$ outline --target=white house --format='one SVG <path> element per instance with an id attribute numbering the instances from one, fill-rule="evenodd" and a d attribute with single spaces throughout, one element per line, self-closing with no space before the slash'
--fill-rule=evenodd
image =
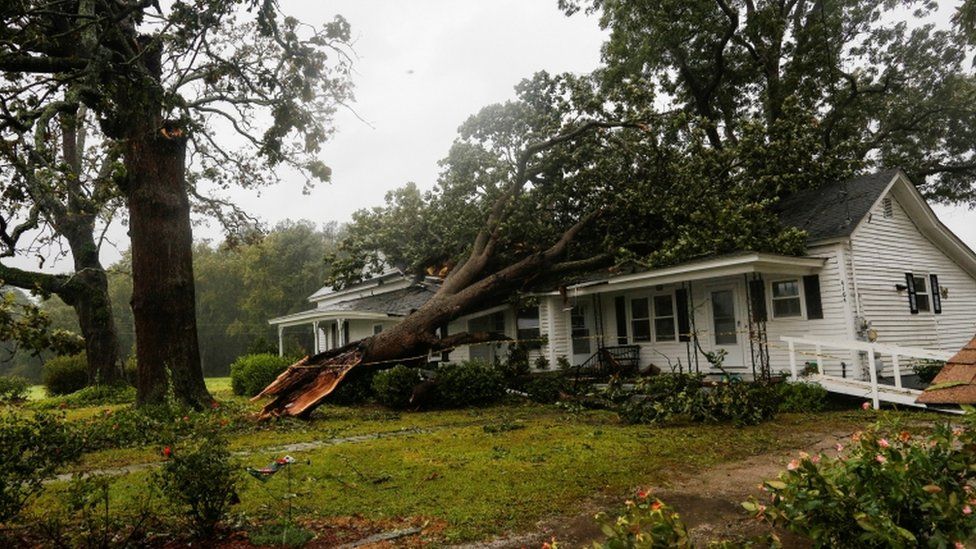
<path id="1" fill-rule="evenodd" d="M 538 304 L 518 310 L 505 304 L 450 322 L 448 334 L 468 330 L 496 331 L 529 344 L 534 356 L 544 356 L 552 366 L 560 356 L 581 365 L 602 348 L 628 346 L 639 351 L 639 364 L 716 373 L 704 354 L 725 350 L 724 369 L 750 377 L 766 368 L 775 373 L 787 369 L 788 356 L 781 335 L 870 341 L 948 351 L 959 350 L 976 332 L 976 254 L 939 221 L 918 191 L 901 170 L 888 170 L 797 194 L 779 206 L 783 222 L 805 230 L 809 238 L 805 257 L 796 257 L 746 251 L 651 270 L 613 275 L 597 273 L 562 289 L 533 296 Z M 413 280 L 391 272 L 338 292 L 324 288 L 308 298 L 317 308 L 269 321 L 279 327 L 313 325 L 317 352 L 379 332 L 419 306 L 436 291 L 437 279 Z M 855 352 L 826 352 L 821 359 L 826 373 L 859 379 L 866 375 L 862 356 Z M 505 352 L 506 344 L 488 344 L 455 349 L 448 359 L 493 358 Z"/>

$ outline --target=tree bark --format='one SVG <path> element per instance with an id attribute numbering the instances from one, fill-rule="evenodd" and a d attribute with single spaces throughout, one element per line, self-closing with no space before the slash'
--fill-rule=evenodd
<path id="1" fill-rule="evenodd" d="M 192 259 L 192 238 L 189 200 L 186 192 L 185 169 L 186 140 L 181 131 L 158 128 L 131 137 L 125 141 L 124 161 L 128 175 L 125 187 L 130 217 L 133 289 L 131 304 L 135 323 L 138 369 L 137 404 L 164 404 L 171 394 L 180 403 L 199 409 L 209 405 L 213 401 L 205 385 L 201 367 L 196 322 Z"/>

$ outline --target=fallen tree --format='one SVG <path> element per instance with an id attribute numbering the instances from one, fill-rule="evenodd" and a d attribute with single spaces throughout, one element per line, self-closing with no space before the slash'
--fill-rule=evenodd
<path id="1" fill-rule="evenodd" d="M 413 361 L 425 361 L 430 353 L 496 339 L 497 334 L 467 332 L 442 337 L 439 329 L 452 320 L 540 287 L 553 288 L 574 276 L 638 258 L 652 262 L 656 250 L 669 249 L 668 258 L 733 250 L 741 246 L 790 252 L 801 250 L 802 234 L 783 229 L 756 201 L 748 180 L 734 180 L 732 170 L 720 170 L 711 178 L 703 175 L 724 161 L 724 154 L 709 149 L 700 135 L 687 127 L 681 118 L 653 114 L 626 105 L 650 105 L 646 98 L 615 103 L 600 100 L 597 83 L 589 77 L 539 75 L 518 87 L 520 101 L 487 107 L 466 122 L 444 165 L 445 170 L 436 189 L 423 195 L 412 185 L 389 194 L 386 207 L 358 213 L 332 261 L 332 283 L 337 288 L 395 265 L 417 275 L 448 270 L 435 296 L 395 326 L 372 337 L 298 361 L 254 398 L 273 397 L 263 410 L 263 417 L 279 415 L 306 416 L 350 375 L 360 369 L 379 369 Z M 710 238 L 688 238 L 704 230 Z"/>

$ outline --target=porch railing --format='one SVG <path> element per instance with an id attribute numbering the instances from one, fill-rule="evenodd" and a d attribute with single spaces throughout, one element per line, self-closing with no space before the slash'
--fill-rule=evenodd
<path id="1" fill-rule="evenodd" d="M 618 346 L 600 347 L 596 352 L 580 365 L 574 367 L 576 378 L 587 377 L 601 378 L 616 375 L 631 375 L 639 372 L 639 357 L 640 347 L 636 345 Z"/>
<path id="2" fill-rule="evenodd" d="M 916 358 L 943 361 L 947 361 L 953 356 L 951 352 L 853 340 L 842 340 L 823 338 L 780 336 L 780 340 L 788 344 L 790 373 L 791 380 L 796 381 L 799 376 L 797 361 L 797 345 L 803 345 L 814 348 L 813 355 L 816 361 L 818 375 L 824 378 L 841 379 L 837 376 L 827 375 L 824 370 L 824 349 L 836 349 L 855 352 L 864 352 L 867 356 L 870 388 L 874 409 L 880 406 L 877 358 L 881 355 L 891 355 L 894 385 L 898 390 L 903 388 L 902 379 L 901 358 Z"/>

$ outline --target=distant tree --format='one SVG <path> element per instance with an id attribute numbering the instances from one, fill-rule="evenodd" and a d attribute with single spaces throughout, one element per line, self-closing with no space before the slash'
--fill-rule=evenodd
<path id="1" fill-rule="evenodd" d="M 745 249 L 800 253 L 805 238 L 798 230 L 782 227 L 767 207 L 771 202 L 762 186 L 769 179 L 742 175 L 748 171 L 729 169 L 733 160 L 767 146 L 762 132 L 752 127 L 731 150 L 715 149 L 683 113 L 654 113 L 652 90 L 641 86 L 603 91 L 596 78 L 541 73 L 517 86 L 518 100 L 485 108 L 465 122 L 443 165 L 442 175 L 433 191 L 424 193 L 412 184 L 388 194 L 386 205 L 357 213 L 331 260 L 329 283 L 340 287 L 393 266 L 418 277 L 428 274 L 446 275 L 432 298 L 392 328 L 340 349 L 324 352 L 291 369 L 263 392 L 275 397 L 265 408 L 265 414 L 307 415 L 355 367 L 381 368 L 456 346 L 499 338 L 491 333 L 458 333 L 439 338 L 438 329 L 453 319 L 510 300 L 522 292 L 553 289 L 586 274 L 610 275 L 616 268 L 632 264 L 659 265 L 699 256 Z M 782 175 L 816 164 L 809 159 L 816 152 L 798 147 L 782 157 Z M 814 178 L 845 164 L 828 163 L 804 177 Z M 784 123 L 775 130 L 788 136 L 798 132 Z"/>
<path id="2" fill-rule="evenodd" d="M 69 331 L 53 328 L 51 319 L 46 313 L 16 288 L 0 287 L 0 370 L 10 370 L 9 366 L 13 366 L 17 369 L 16 373 L 36 379 L 39 372 L 23 371 L 30 357 L 39 357 L 41 353 L 66 354 L 76 354 L 84 348 L 84 343 L 80 337 Z"/>
<path id="3" fill-rule="evenodd" d="M 902 167 L 928 197 L 940 201 L 976 204 L 976 79 L 962 67 L 971 50 L 963 49 L 953 29 L 913 23 L 937 10 L 939 3 L 910 0 L 773 1 L 769 0 L 559 0 L 569 14 L 583 8 L 600 14 L 602 26 L 611 32 L 604 49 L 605 79 L 608 86 L 649 85 L 660 91 L 658 104 L 686 112 L 707 136 L 709 145 L 717 150 L 735 145 L 755 120 L 765 125 L 772 141 L 775 126 L 790 116 L 807 120 L 806 131 L 817 139 L 809 143 L 828 157 L 847 158 L 863 167 Z M 775 167 L 779 148 L 751 159 L 751 168 Z M 972 29 L 972 0 L 968 0 L 957 16 L 962 29 Z"/>
<path id="4" fill-rule="evenodd" d="M 315 29 L 281 13 L 274 0 L 175 0 L 164 5 L 152 0 L 79 0 L 64 2 L 20 0 L 0 5 L 0 132 L 20 158 L 31 158 L 39 145 L 29 136 L 44 135 L 49 122 L 71 116 L 84 106 L 96 118 L 101 137 L 117 153 L 122 168 L 111 178 L 127 205 L 131 240 L 133 288 L 132 305 L 135 322 L 139 368 L 137 396 L 139 404 L 162 402 L 171 391 L 184 404 L 201 408 L 211 402 L 201 373 L 193 288 L 190 196 L 232 228 L 251 221 L 228 201 L 202 192 L 204 181 L 223 189 L 233 185 L 256 187 L 276 180 L 278 167 L 289 167 L 311 180 L 329 180 L 330 170 L 315 157 L 331 133 L 332 114 L 349 96 L 348 24 L 342 17 Z"/>

